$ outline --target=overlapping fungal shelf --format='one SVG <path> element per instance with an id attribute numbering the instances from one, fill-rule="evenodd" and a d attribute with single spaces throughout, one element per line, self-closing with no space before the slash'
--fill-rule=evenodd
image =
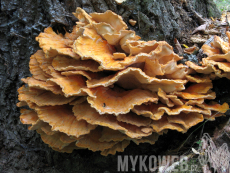
<path id="1" fill-rule="evenodd" d="M 31 56 L 29 65 L 32 76 L 21 80 L 27 84 L 18 89 L 19 94 L 18 98 L 20 102 L 16 105 L 20 107 L 27 105 L 30 109 L 21 108 L 21 114 L 20 119 L 23 124 L 30 124 L 29 130 L 36 130 L 41 136 L 42 140 L 55 150 L 69 153 L 76 149 L 88 149 L 94 151 L 101 151 L 102 156 L 124 151 L 131 141 L 137 143 L 148 143 L 153 144 L 157 141 L 159 136 L 170 130 L 175 130 L 184 133 L 191 127 L 206 119 L 214 120 L 218 116 L 223 115 L 229 107 L 227 103 L 220 105 L 212 101 L 215 97 L 215 92 L 211 91 L 214 77 L 229 77 L 230 68 L 229 63 L 230 57 L 229 44 L 216 37 L 212 47 L 203 47 L 209 58 L 202 59 L 203 67 L 189 62 L 185 65 L 176 63 L 183 58 L 173 52 L 173 48 L 164 41 L 141 41 L 134 31 L 128 30 L 121 17 L 110 11 L 88 14 L 81 8 L 77 8 L 75 15 L 79 20 L 74 27 L 72 33 L 60 34 L 55 33 L 50 27 L 45 29 L 44 33 L 40 33 L 36 39 L 41 49 Z"/>

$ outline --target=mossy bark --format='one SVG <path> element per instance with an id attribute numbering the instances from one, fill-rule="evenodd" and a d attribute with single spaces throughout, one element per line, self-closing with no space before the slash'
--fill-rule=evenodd
<path id="1" fill-rule="evenodd" d="M 145 40 L 149 40 L 153 39 L 160 40 L 165 40 L 171 43 L 175 37 L 185 43 L 190 32 L 196 27 L 201 24 L 195 13 L 194 9 L 191 2 L 176 0 L 166 0 L 162 1 L 152 0 L 129 0 L 122 5 L 118 5 L 112 0 L 10 0 L 1 0 L 0 23 L 0 128 L 0 173 L 31 172 L 35 173 L 40 172 L 102 172 L 107 171 L 112 172 L 116 172 L 117 168 L 117 156 L 102 157 L 98 152 L 94 153 L 87 150 L 81 150 L 75 151 L 71 154 L 65 154 L 56 152 L 51 149 L 41 141 L 40 137 L 36 132 L 27 130 L 26 126 L 21 124 L 19 118 L 20 113 L 16 105 L 17 101 L 17 89 L 22 85 L 21 78 L 30 76 L 28 64 L 30 56 L 39 49 L 38 43 L 35 41 L 35 37 L 47 27 L 52 26 L 56 31 L 63 32 L 65 30 L 70 31 L 76 20 L 72 14 L 78 6 L 89 12 L 103 12 L 110 9 L 122 16 L 130 28 L 134 30 Z M 149 153 L 157 155 L 174 146 L 164 141 L 171 140 L 182 140 L 188 135 L 181 135 L 176 132 L 170 132 L 171 135 L 160 138 L 159 142 L 153 146 L 146 144 L 138 146 L 134 144 L 127 148 L 124 154 L 145 154 Z M 137 21 L 137 25 L 133 27 L 128 22 L 129 18 Z M 205 18 L 207 17 L 209 8 L 206 6 Z M 172 138 L 173 134 L 177 136 Z"/>
<path id="2" fill-rule="evenodd" d="M 193 7 L 194 7 L 195 10 L 203 16 L 206 17 L 220 17 L 221 15 L 221 14 L 215 3 L 214 4 L 213 0 L 195 0 L 191 2 Z"/>

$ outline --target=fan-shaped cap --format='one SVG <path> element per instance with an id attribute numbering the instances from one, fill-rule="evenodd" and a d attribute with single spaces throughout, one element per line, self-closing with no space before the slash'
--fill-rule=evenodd
<path id="1" fill-rule="evenodd" d="M 52 106 L 57 105 L 61 105 L 66 104 L 70 102 L 75 98 L 73 97 L 69 97 L 67 98 L 62 95 L 57 95 L 53 93 L 50 91 L 43 90 L 32 88 L 30 88 L 23 86 L 22 87 L 18 89 L 18 93 L 19 93 L 18 97 L 19 101 L 32 102 L 38 105 L 39 106 L 43 106 L 50 105 Z"/>
<path id="2" fill-rule="evenodd" d="M 99 141 L 103 142 L 118 141 L 123 141 L 124 139 L 128 139 L 131 137 L 129 137 L 123 133 L 118 130 L 114 130 L 110 128 L 106 127 L 103 127 L 101 139 L 100 137 Z"/>
<path id="3" fill-rule="evenodd" d="M 68 104 L 73 105 L 80 104 L 86 101 L 87 99 L 87 97 L 85 96 L 79 96 L 81 97 L 77 97 L 77 98 Z"/>
<path id="4" fill-rule="evenodd" d="M 151 132 L 145 133 L 142 131 L 140 130 L 144 127 L 139 127 L 129 124 L 117 121 L 117 120 L 116 116 L 107 114 L 101 115 L 94 109 L 90 107 L 90 106 L 86 101 L 85 103 L 79 104 L 74 106 L 73 109 L 74 114 L 77 118 L 79 120 L 85 120 L 89 123 L 91 124 L 103 126 L 108 127 L 114 130 L 117 130 L 123 133 L 132 138 L 140 138 L 144 136 L 147 136 L 151 134 Z"/>
<path id="5" fill-rule="evenodd" d="M 51 127 L 48 123 L 44 122 L 44 126 L 43 124 L 40 129 L 48 135 L 52 135 L 56 133 L 60 133 L 57 131 L 53 131 L 52 129 L 52 125 Z M 63 143 L 67 143 L 69 142 L 65 142 Z"/>
<path id="6" fill-rule="evenodd" d="M 211 115 L 211 111 L 209 110 L 202 109 L 189 105 L 190 106 L 186 105 L 181 105 L 183 106 L 176 106 L 172 108 L 164 107 L 160 107 L 159 106 L 158 111 L 164 110 L 165 113 L 169 115 L 178 115 L 182 112 L 188 113 L 191 112 L 201 113 L 207 115 Z"/>
<path id="7" fill-rule="evenodd" d="M 126 44 L 129 49 L 129 53 L 132 55 L 136 55 L 140 53 L 146 53 L 148 54 L 156 49 L 159 45 L 157 41 L 156 40 L 150 41 L 147 42 L 138 40 L 139 41 L 133 40 L 128 40 L 127 39 Z"/>
<path id="8" fill-rule="evenodd" d="M 77 34 L 80 32 L 77 32 L 81 29 L 79 28 L 75 25 L 74 25 L 71 33 L 67 32 L 65 33 L 64 38 L 72 40 L 76 41 L 75 40 L 81 35 Z"/>
<path id="9" fill-rule="evenodd" d="M 97 68 L 99 67 L 99 63 L 93 60 L 83 60 L 85 61 L 73 59 L 65 56 L 60 56 L 58 55 L 53 59 L 52 64 L 53 68 L 58 71 L 62 71 L 77 70 L 86 70 L 94 72 L 101 71 Z"/>
<path id="10" fill-rule="evenodd" d="M 91 16 L 88 14 L 82 9 L 78 7 L 77 6 L 76 13 L 73 13 L 74 16 L 79 19 L 80 22 L 86 24 L 84 25 L 91 24 L 93 22 L 94 22 Z"/>
<path id="11" fill-rule="evenodd" d="M 44 124 L 44 122 L 40 120 L 39 119 L 36 112 L 34 110 L 22 109 L 20 111 L 21 115 L 20 116 L 20 120 L 23 124 L 27 124 L 32 125 L 27 128 L 30 130 L 35 130 L 41 128 Z"/>
<path id="12" fill-rule="evenodd" d="M 134 125 L 139 127 L 144 126 L 146 127 L 147 126 L 151 123 L 151 119 L 146 117 L 140 116 L 134 113 L 130 112 L 126 114 L 120 114 L 117 116 L 117 120 L 121 122 L 125 122 L 125 123 Z"/>
<path id="13" fill-rule="evenodd" d="M 228 53 L 224 54 L 217 54 L 206 58 L 209 60 L 219 61 L 220 62 L 225 61 L 230 62 L 230 50 Z"/>
<path id="14" fill-rule="evenodd" d="M 191 105 L 202 104 L 204 101 L 203 97 L 202 99 L 197 99 L 185 101 L 185 105 Z"/>
<path id="15" fill-rule="evenodd" d="M 203 94 L 194 93 L 182 92 L 174 92 L 172 93 L 178 96 L 183 98 L 184 99 L 203 99 L 201 98 L 208 99 L 215 99 L 216 95 L 216 93 L 214 92 L 209 93 L 205 95 Z"/>
<path id="16" fill-rule="evenodd" d="M 213 72 L 214 72 L 214 70 L 212 66 L 211 64 L 210 66 L 210 64 L 206 66 L 207 65 L 199 66 L 192 62 L 188 61 L 187 60 L 186 65 L 187 65 L 191 68 L 195 70 L 196 72 L 204 74 L 209 74 Z"/>
<path id="17" fill-rule="evenodd" d="M 26 101 L 21 101 L 16 104 L 18 106 L 16 107 L 29 106 L 29 108 L 34 109 L 35 109 L 35 108 L 37 105 L 35 103 L 31 102 L 28 100 Z"/>
<path id="18" fill-rule="evenodd" d="M 61 149 L 53 147 L 51 148 L 54 150 L 59 152 L 72 153 L 74 149 L 82 149 L 78 147 L 74 144 L 76 143 L 74 142 L 65 147 Z"/>
<path id="19" fill-rule="evenodd" d="M 51 75 L 50 69 L 49 68 L 52 64 L 53 58 L 46 58 L 44 52 L 42 50 L 38 50 L 34 55 L 31 56 L 34 56 L 38 63 L 40 68 L 46 73 L 48 77 Z"/>
<path id="20" fill-rule="evenodd" d="M 159 87 L 158 92 L 159 100 L 163 103 L 167 105 L 169 107 L 173 107 L 174 105 L 174 103 L 169 99 L 164 91 L 160 88 Z"/>
<path id="21" fill-rule="evenodd" d="M 109 142 L 100 142 L 99 139 L 101 138 L 102 132 L 102 128 L 97 128 L 94 130 L 89 134 L 84 136 L 76 142 L 76 145 L 77 147 L 86 148 L 93 151 L 104 151 L 106 149 L 112 148 L 114 145 L 118 143 L 118 142 L 111 141 Z"/>
<path id="22" fill-rule="evenodd" d="M 27 79 L 23 78 L 21 80 L 26 83 L 27 83 L 29 87 L 34 88 L 46 90 L 48 90 L 54 93 L 55 94 L 63 94 L 61 88 L 57 85 L 55 83 L 49 82 L 47 80 L 47 82 L 35 79 L 36 78 L 30 77 L 25 78 Z"/>
<path id="23" fill-rule="evenodd" d="M 210 83 L 211 81 L 211 80 L 208 75 L 199 76 L 197 75 L 190 76 L 192 75 L 186 75 L 186 77 L 190 82 L 199 83 Z"/>
<path id="24" fill-rule="evenodd" d="M 63 38 L 61 35 L 57 35 L 52 29 L 53 28 L 49 27 L 44 30 L 44 33 L 40 33 L 38 37 L 36 37 L 36 41 L 40 42 L 39 43 L 39 45 L 43 50 L 47 58 L 51 58 L 54 57 L 59 54 L 63 55 L 67 55 L 75 59 L 79 59 L 79 56 L 75 53 L 72 51 L 73 41 L 68 39 Z"/>
<path id="25" fill-rule="evenodd" d="M 171 123 L 175 123 L 183 125 L 184 129 L 186 129 L 186 130 L 182 132 L 184 133 L 191 127 L 203 121 L 204 120 L 203 115 L 198 113 L 192 112 L 191 112 L 187 114 L 185 113 L 180 113 L 179 115 L 175 116 L 170 116 L 168 117 L 168 121 Z"/>
<path id="26" fill-rule="evenodd" d="M 88 71 L 79 70 L 77 71 L 69 71 L 61 72 L 62 75 L 69 76 L 73 76 L 77 75 L 75 76 L 81 75 L 88 79 L 88 80 L 95 79 L 99 79 L 105 76 L 106 76 L 106 74 L 98 72 L 99 73 Z"/>
<path id="27" fill-rule="evenodd" d="M 29 66 L 30 70 L 30 71 L 35 79 L 46 81 L 50 76 L 51 78 L 51 76 L 44 72 L 39 65 L 39 63 L 38 63 L 35 55 L 32 55 L 30 58 Z"/>
<path id="28" fill-rule="evenodd" d="M 71 136 L 79 137 L 86 134 L 91 133 L 89 132 L 97 127 L 94 125 L 89 124 L 84 120 L 82 120 L 78 121 L 74 115 L 71 109 L 71 106 L 64 105 L 62 106 L 50 106 L 40 107 L 36 107 L 36 112 L 38 113 L 38 117 L 45 122 L 49 123 L 52 127 L 53 132 L 54 131 L 58 131 L 57 130 L 64 133 L 68 135 L 73 135 Z"/>
<path id="29" fill-rule="evenodd" d="M 144 70 L 142 70 L 146 73 L 145 74 L 151 77 L 156 77 L 157 75 L 159 76 L 164 75 L 164 71 L 165 72 L 162 68 L 162 67 L 157 59 L 146 59 L 145 62 Z M 153 67 L 155 68 L 152 68 Z"/>
<path id="30" fill-rule="evenodd" d="M 81 137 L 77 138 L 74 136 L 68 136 L 67 134 L 63 133 L 62 133 L 60 137 L 60 140 L 65 143 L 72 143 L 77 141 L 77 139 L 80 139 L 82 136 Z"/>
<path id="31" fill-rule="evenodd" d="M 84 31 L 83 36 L 81 36 L 75 41 L 74 46 L 74 51 L 78 54 L 80 55 L 82 60 L 92 59 L 97 62 L 100 63 L 101 67 L 100 65 L 99 69 L 112 70 L 118 70 L 120 69 L 120 65 L 113 59 L 113 53 L 115 52 L 113 47 L 106 42 L 108 41 L 103 40 L 99 34 L 93 29 L 89 28 L 86 28 Z"/>
<path id="32" fill-rule="evenodd" d="M 166 129 L 176 130 L 180 132 L 184 132 L 186 131 L 182 125 L 181 124 L 177 124 L 172 122 L 169 122 L 167 116 L 163 116 L 160 120 L 152 121 L 152 123 L 150 125 L 153 129 L 155 131 L 158 133 Z"/>
<path id="33" fill-rule="evenodd" d="M 48 135 L 40 129 L 38 129 L 37 132 L 38 133 L 40 134 L 41 138 L 42 139 L 44 143 L 48 144 L 50 147 L 59 149 L 60 150 L 69 145 L 69 143 L 65 143 L 60 140 L 60 134 L 62 133 L 56 133 L 52 135 Z"/>
<path id="34" fill-rule="evenodd" d="M 127 68 L 127 69 L 120 71 L 114 75 L 109 76 L 104 78 L 91 80 L 87 81 L 87 87 L 90 88 L 101 86 L 107 87 L 115 83 L 115 82 L 122 87 L 126 89 L 141 88 L 148 89 L 152 91 L 153 92 L 157 92 L 159 88 L 160 88 L 166 92 L 179 91 L 184 89 L 184 84 L 188 81 L 184 80 L 179 80 L 159 79 L 154 77 L 150 77 L 144 73 L 141 69 L 132 67 Z"/>
<path id="35" fill-rule="evenodd" d="M 75 96 L 82 96 L 86 95 L 83 89 L 86 88 L 85 82 L 86 80 L 82 75 L 68 76 L 64 76 L 52 69 L 52 74 L 54 78 L 51 78 L 47 81 L 51 81 L 55 83 L 61 87 L 62 89 L 62 91 L 66 97 Z"/>
<path id="36" fill-rule="evenodd" d="M 158 98 L 157 95 L 146 90 L 136 89 L 127 91 L 121 90 L 113 90 L 108 88 L 102 87 L 98 87 L 94 89 L 91 89 L 96 97 L 88 97 L 87 100 L 90 103 L 91 107 L 95 108 L 100 114 L 106 114 L 104 113 L 114 114 L 116 115 L 128 113 L 135 105 L 141 105 L 142 103 L 153 102 L 157 102 Z"/>
<path id="37" fill-rule="evenodd" d="M 158 45 L 150 54 L 152 58 L 154 58 L 158 59 L 159 63 L 161 64 L 165 64 L 173 59 L 176 61 L 180 60 L 184 57 L 179 57 L 178 55 L 173 52 L 173 50 L 172 46 L 170 46 L 167 42 L 163 41 L 160 41 L 157 43 Z"/>
<path id="38" fill-rule="evenodd" d="M 191 69 L 188 68 L 188 67 L 181 64 L 177 65 L 177 68 L 175 72 L 174 73 L 165 75 L 167 78 L 172 79 L 186 79 L 186 75 L 191 73 L 195 70 Z"/>
<path id="39" fill-rule="evenodd" d="M 216 48 L 214 48 L 206 44 L 205 43 L 202 47 L 203 52 L 209 56 L 215 55 L 216 54 L 220 54 L 220 49 Z"/>
<path id="40" fill-rule="evenodd" d="M 127 36 L 126 39 L 132 38 L 135 33 L 134 31 L 128 30 L 120 30 L 118 31 L 111 26 L 110 24 L 103 22 L 99 23 L 94 23 L 93 25 L 99 35 L 100 34 L 110 45 L 114 45 L 118 47 L 120 46 L 118 46 L 120 42 L 120 41 L 123 37 Z"/>
<path id="41" fill-rule="evenodd" d="M 189 87 L 184 90 L 186 92 L 191 93 L 195 93 L 204 94 L 208 93 L 213 86 L 212 83 L 200 83 L 196 84 L 193 84 L 189 86 Z"/>
<path id="42" fill-rule="evenodd" d="M 224 113 L 229 109 L 229 105 L 226 103 L 225 103 L 222 105 L 219 104 L 215 102 L 211 102 L 210 104 L 203 103 L 201 104 L 197 104 L 197 106 L 198 106 L 205 109 L 215 111 L 222 113 Z"/>
<path id="43" fill-rule="evenodd" d="M 153 145 L 153 143 L 154 145 L 157 140 L 158 140 L 159 134 L 157 133 L 152 133 L 152 134 L 146 137 L 144 137 L 140 139 L 132 139 L 132 141 L 136 143 L 138 145 L 141 143 L 149 143 Z"/>
<path id="44" fill-rule="evenodd" d="M 99 23 L 104 22 L 112 26 L 112 28 L 119 32 L 120 30 L 124 30 L 128 28 L 126 24 L 123 20 L 122 17 L 109 10 L 108 10 L 104 13 L 92 13 L 90 14 L 93 19 L 97 22 Z"/>
<path id="45" fill-rule="evenodd" d="M 209 65 L 209 64 L 213 66 L 218 67 L 218 69 L 220 69 L 224 71 L 225 72 L 230 72 L 230 62 L 218 62 L 211 60 L 207 59 L 203 59 L 203 61 L 205 65 Z M 214 70 L 215 72 L 215 67 Z"/>
<path id="46" fill-rule="evenodd" d="M 124 140 L 116 144 L 110 148 L 109 149 L 105 149 L 105 150 L 101 152 L 101 155 L 106 156 L 109 154 L 115 155 L 117 151 L 118 152 L 123 152 L 126 147 L 130 144 L 130 141 L 128 140 Z"/>
<path id="47" fill-rule="evenodd" d="M 214 36 L 214 40 L 211 44 L 214 48 L 218 48 L 224 53 L 228 53 L 230 49 L 229 48 L 229 43 L 222 41 L 224 40 L 217 36 Z"/>
<path id="48" fill-rule="evenodd" d="M 157 120 L 161 119 L 161 118 L 164 114 L 164 110 L 160 110 L 159 112 L 158 108 L 161 107 L 162 107 L 165 105 L 160 103 L 156 104 L 154 103 L 150 103 L 148 104 L 144 104 L 137 106 L 136 106 L 131 110 L 134 112 L 138 115 L 143 115 L 141 116 L 149 117 L 153 120 Z"/>

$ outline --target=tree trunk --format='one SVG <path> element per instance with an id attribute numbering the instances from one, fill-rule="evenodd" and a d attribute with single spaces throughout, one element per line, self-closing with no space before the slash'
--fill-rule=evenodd
<path id="1" fill-rule="evenodd" d="M 29 0 L 1 0 L 0 23 L 0 125 L 0 173 L 29 172 L 97 172 L 102 172 L 106 171 L 113 172 L 117 172 L 117 156 L 112 156 L 104 157 L 97 153 L 86 150 L 81 150 L 75 151 L 71 154 L 65 154 L 56 152 L 51 149 L 41 141 L 40 137 L 36 132 L 27 130 L 26 126 L 21 124 L 19 118 L 20 113 L 16 105 L 17 101 L 17 90 L 22 84 L 20 79 L 30 76 L 28 63 L 31 55 L 39 49 L 38 43 L 35 41 L 35 37 L 47 27 L 51 26 L 57 31 L 64 32 L 64 28 L 68 31 L 70 31 L 76 20 L 72 14 L 77 7 L 81 7 L 87 12 L 104 12 L 107 10 L 111 10 L 121 15 L 130 28 L 135 31 L 145 40 L 165 40 L 172 44 L 174 38 L 176 38 L 184 43 L 189 42 L 189 37 L 193 29 L 203 23 L 202 18 L 197 14 L 195 10 L 202 13 L 203 17 L 217 16 L 221 15 L 210 0 L 204 0 L 200 1 L 194 0 L 166 0 L 162 1 L 152 0 L 130 0 L 121 5 L 117 5 L 114 0 Z M 172 140 L 172 137 L 161 137 L 159 141 L 153 146 L 146 144 L 138 146 L 131 144 L 122 155 L 127 154 L 141 155 L 150 153 L 156 155 L 165 151 L 170 148 L 175 148 L 175 146 L 169 143 L 165 140 Z M 180 140 L 188 135 L 181 135 L 176 132 L 170 132 L 170 136 L 174 135 L 174 140 Z M 137 21 L 136 26 L 131 26 L 128 22 L 129 18 Z"/>

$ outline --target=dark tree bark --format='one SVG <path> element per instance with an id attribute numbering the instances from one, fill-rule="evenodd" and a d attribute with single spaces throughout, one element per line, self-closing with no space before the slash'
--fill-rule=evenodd
<path id="1" fill-rule="evenodd" d="M 30 75 L 28 64 L 30 56 L 39 49 L 38 43 L 35 41 L 35 37 L 47 27 L 51 26 L 57 31 L 64 32 L 63 26 L 67 31 L 71 29 L 76 20 L 72 14 L 77 7 L 81 7 L 87 12 L 104 12 L 109 9 L 121 15 L 130 28 L 135 31 L 145 40 L 165 40 L 172 44 L 174 37 L 184 42 L 188 42 L 189 35 L 194 28 L 202 24 L 202 18 L 198 16 L 195 10 L 203 14 L 203 17 L 217 16 L 220 15 L 211 1 L 207 0 L 198 1 L 180 0 L 166 0 L 162 1 L 152 0 L 130 0 L 121 5 L 117 5 L 113 0 L 9 0 L 1 0 L 0 23 L 0 173 L 29 172 L 102 172 L 107 171 L 112 172 L 116 172 L 117 168 L 117 156 L 112 156 L 104 157 L 97 153 L 85 150 L 74 151 L 72 154 L 65 154 L 56 152 L 51 149 L 41 141 L 40 137 L 36 132 L 27 130 L 26 126 L 21 124 L 19 118 L 19 110 L 16 106 L 17 101 L 17 90 L 23 83 L 19 80 Z M 138 146 L 131 144 L 123 154 L 159 154 L 175 146 L 164 141 L 173 140 L 171 136 L 175 135 L 173 139 L 178 141 L 187 137 L 187 135 L 181 135 L 176 132 L 168 132 L 171 134 L 161 137 L 159 141 L 153 146 L 146 144 Z M 129 18 L 137 21 L 137 25 L 133 27 L 128 23 Z M 214 9 L 211 13 L 210 6 Z"/>
<path id="2" fill-rule="evenodd" d="M 193 0 L 191 3 L 195 10 L 199 13 L 205 17 L 220 17 L 220 12 L 216 7 L 215 3 L 211 0 Z"/>

